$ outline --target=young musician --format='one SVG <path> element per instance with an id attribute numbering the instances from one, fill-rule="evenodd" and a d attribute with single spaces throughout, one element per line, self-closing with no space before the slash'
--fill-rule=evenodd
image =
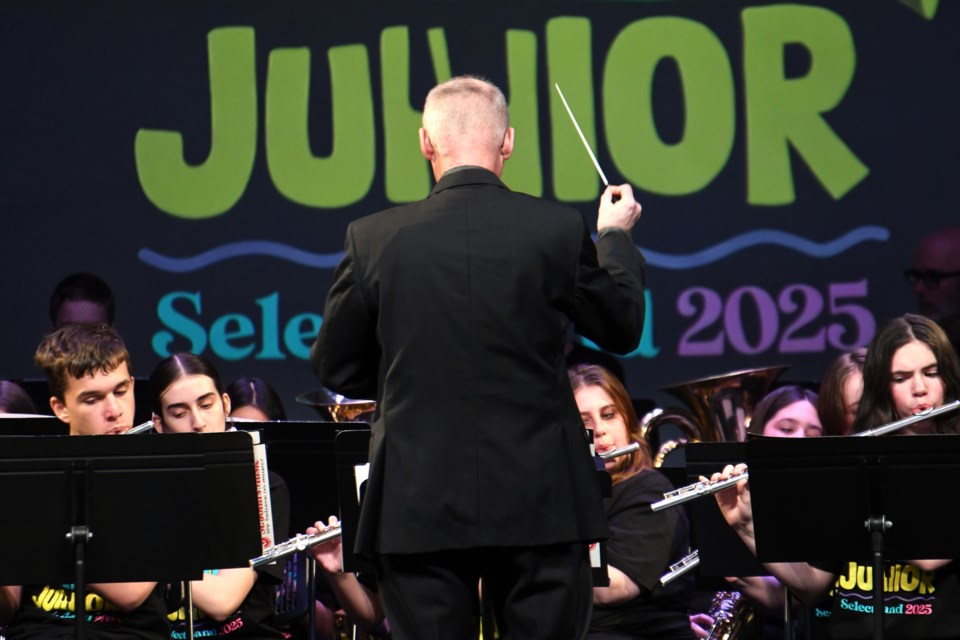
<path id="1" fill-rule="evenodd" d="M 35 353 L 35 362 L 46 374 L 51 393 L 50 404 L 56 416 L 69 425 L 71 435 L 119 434 L 130 428 L 134 412 L 133 381 L 129 368 L 129 355 L 120 337 L 107 325 L 72 324 L 54 331 L 41 342 Z M 161 590 L 155 582 L 87 584 L 85 636 L 91 640 L 165 640 L 169 634 Z M 11 640 L 27 640 L 71 637 L 75 634 L 74 589 L 73 584 L 4 586 L 0 600 L 0 623 L 5 624 L 5 636 Z M 116 552 L 130 554 L 130 562 L 136 562 L 136 554 L 142 552 L 132 548 Z"/>
<path id="2" fill-rule="evenodd" d="M 960 398 L 960 366 L 958 356 L 941 327 L 928 318 L 911 313 L 887 322 L 870 342 L 863 372 L 863 392 L 853 428 L 854 433 L 910 416 Z M 911 426 L 900 433 L 906 434 L 939 433 L 958 433 L 960 429 L 960 414 L 955 412 L 936 420 L 928 420 Z"/>
<path id="3" fill-rule="evenodd" d="M 278 393 L 264 380 L 254 377 L 242 377 L 235 380 L 227 387 L 226 392 L 231 401 L 230 417 L 259 421 L 286 421 L 287 417 L 285 409 Z"/>
<path id="4" fill-rule="evenodd" d="M 940 327 L 923 316 L 907 314 L 887 322 L 877 333 L 868 347 L 863 376 L 863 393 L 853 431 L 864 431 L 960 398 L 960 366 L 957 355 Z M 960 627 L 960 573 L 951 558 L 906 561 L 891 559 L 884 572 L 885 637 L 890 639 L 907 638 L 955 638 Z M 826 591 L 831 598 L 831 608 L 817 607 L 813 620 L 823 626 L 816 637 L 839 638 L 870 638 L 873 627 L 872 567 L 854 562 L 832 567 L 802 563 L 777 563 L 766 566 L 797 595 L 809 604 L 815 604 Z M 735 487 L 716 493 L 716 499 L 726 519 L 755 554 L 756 547 L 748 481 L 742 481 Z M 953 415 L 924 422 L 900 433 L 956 433 L 958 418 Z M 742 472 L 744 467 L 740 465 L 713 475 L 713 480 L 724 479 Z"/>
<path id="5" fill-rule="evenodd" d="M 54 329 L 70 324 L 83 323 L 102 323 L 113 326 L 116 308 L 114 295 L 109 285 L 95 274 L 87 273 L 73 273 L 63 278 L 55 287 L 51 295 L 49 306 L 51 324 Z"/>
<path id="6" fill-rule="evenodd" d="M 824 435 L 850 435 L 858 410 L 863 388 L 863 369 L 866 357 L 866 348 L 861 348 L 842 354 L 833 361 L 823 377 L 820 387 L 817 408 L 824 430 Z"/>
<path id="7" fill-rule="evenodd" d="M 281 639 L 284 634 L 270 625 L 276 606 L 275 587 L 283 577 L 281 564 L 258 569 L 242 568 L 214 569 L 205 572 L 202 580 L 191 582 L 193 602 L 196 609 L 194 617 L 194 636 L 253 639 Z M 160 362 L 149 377 L 156 432 L 164 433 L 213 433 L 225 431 L 231 404 L 230 397 L 225 393 L 217 369 L 205 359 L 190 353 L 177 353 Z M 271 502 L 275 535 L 278 542 L 286 538 L 289 522 L 289 498 L 286 486 L 278 475 L 271 473 Z M 170 615 L 174 625 L 172 639 L 181 640 L 186 636 L 186 616 L 182 608 Z"/>
<path id="8" fill-rule="evenodd" d="M 28 393 L 20 386 L 14 382 L 6 380 L 0 380 L 0 415 L 5 414 L 36 414 L 37 412 L 33 402 Z"/>
<path id="9" fill-rule="evenodd" d="M 675 509 L 651 512 L 647 507 L 673 488 L 669 481 L 652 467 L 649 451 L 641 434 L 641 427 L 626 389 L 608 370 L 596 365 L 578 365 L 567 371 L 584 426 L 593 430 L 596 451 L 601 454 L 636 442 L 641 445 L 639 451 L 605 461 L 605 465 L 613 480 L 612 497 L 605 499 L 605 511 L 612 536 L 605 542 L 610 586 L 593 588 L 593 609 L 588 640 L 623 639 L 678 639 L 694 637 L 688 620 L 693 582 L 692 576 L 679 578 L 664 586 L 659 581 L 672 563 L 681 559 L 689 550 L 688 525 L 684 511 Z"/>
<path id="10" fill-rule="evenodd" d="M 818 395 L 808 389 L 794 385 L 785 385 L 770 392 L 759 401 L 751 417 L 748 433 L 768 437 L 802 438 L 819 437 L 824 433 L 817 410 Z M 773 576 L 727 577 L 732 588 L 745 596 L 749 601 L 757 606 L 763 615 L 763 638 L 782 638 L 784 634 L 783 627 L 783 615 L 785 600 L 784 586 Z"/>
<path id="11" fill-rule="evenodd" d="M 787 385 L 770 392 L 758 403 L 751 420 L 748 433 L 770 437 L 818 437 L 823 435 L 823 428 L 816 408 L 818 400 L 817 394 L 805 388 L 793 385 Z"/>

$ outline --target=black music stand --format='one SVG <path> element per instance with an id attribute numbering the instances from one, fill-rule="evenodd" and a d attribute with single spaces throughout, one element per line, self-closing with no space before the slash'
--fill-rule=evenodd
<path id="1" fill-rule="evenodd" d="M 692 547 L 698 550 L 697 589 L 713 592 L 731 591 L 730 584 L 724 579 L 728 576 L 767 576 L 770 572 L 763 567 L 732 527 L 728 525 L 712 494 L 689 502 L 685 504 L 690 519 Z M 709 479 L 713 473 L 722 471 L 725 466 L 739 464 L 746 460 L 746 442 L 692 442 L 685 447 L 687 481 L 691 484 L 699 482 L 701 475 Z M 755 635 L 763 634 L 764 616 L 755 615 L 752 623 Z M 791 629 L 790 608 L 786 607 L 783 622 L 786 633 Z"/>
<path id="2" fill-rule="evenodd" d="M 733 529 L 726 522 L 713 496 L 708 496 L 686 503 L 690 517 L 692 546 L 699 551 L 699 576 L 707 578 L 723 578 L 729 576 L 764 576 L 769 574 Z M 690 483 L 697 483 L 701 475 L 710 479 L 711 473 L 720 472 L 727 465 L 735 465 L 746 460 L 746 442 L 719 442 L 715 443 L 692 443 L 686 446 L 687 475 Z M 725 582 L 713 586 L 715 590 L 729 590 L 729 586 Z"/>
<path id="3" fill-rule="evenodd" d="M 238 421 L 233 424 L 239 429 L 260 431 L 267 446 L 268 467 L 282 476 L 290 491 L 290 531 L 302 532 L 319 520 L 325 521 L 328 516 L 338 513 L 337 475 L 336 470 L 337 460 L 334 441 L 339 432 L 354 429 L 369 431 L 368 424 L 349 422 L 343 423 L 316 421 L 286 421 L 256 422 Z"/>
<path id="4" fill-rule="evenodd" d="M 325 522 L 329 515 L 341 513 L 338 487 L 339 459 L 336 453 L 335 440 L 340 432 L 359 430 L 369 440 L 369 424 L 356 422 L 302 421 L 281 421 L 257 422 L 237 421 L 232 424 L 239 429 L 260 431 L 266 444 L 269 468 L 282 476 L 290 491 L 290 515 L 291 531 L 302 532 L 319 520 Z M 315 561 L 309 554 L 305 565 L 306 605 L 308 624 L 308 637 L 312 640 L 315 636 L 315 608 L 312 604 L 317 598 Z M 352 562 L 349 568 L 345 559 L 344 571 L 355 571 Z M 343 535 L 345 556 L 348 548 L 345 535 Z M 364 447 L 362 460 L 366 462 L 366 451 Z M 352 521 L 355 533 L 356 519 Z M 352 558 L 352 545 L 348 549 Z"/>
<path id="5" fill-rule="evenodd" d="M 342 536 L 343 562 L 344 570 L 351 572 L 374 572 L 374 566 L 370 561 L 355 554 L 354 549 L 360 517 L 360 511 L 365 488 L 365 483 L 358 474 L 359 469 L 369 462 L 369 448 L 371 435 L 369 425 L 362 423 L 352 423 L 353 425 L 362 424 L 364 428 L 339 431 L 335 437 L 337 478 L 337 487 Z"/>
<path id="6" fill-rule="evenodd" d="M 589 544 L 589 554 L 593 587 L 608 587 L 610 583 L 607 565 L 607 556 L 605 544 L 599 540 Z M 605 460 L 596 453 L 595 446 L 595 435 L 593 429 L 584 427 L 585 435 L 597 473 L 596 478 L 600 494 L 604 499 L 612 497 L 612 477 L 605 469 Z"/>
<path id="7" fill-rule="evenodd" d="M 175 434 L 159 436 L 16 436 L 0 437 L 0 489 L 9 515 L 18 525 L 6 528 L 0 551 L 0 582 L 7 584 L 75 583 L 77 636 L 82 639 L 86 582 L 180 581 L 201 578 L 204 568 L 248 567 L 248 559 L 260 553 L 259 524 L 251 442 L 248 434 Z"/>
<path id="8" fill-rule="evenodd" d="M 0 417 L 0 436 L 37 436 L 44 435 L 49 436 L 69 434 L 69 425 L 52 416 L 35 415 L 25 416 L 10 415 Z"/>
<path id="9" fill-rule="evenodd" d="M 883 638 L 883 588 L 883 562 L 886 557 L 902 561 L 921 558 L 957 558 L 960 547 L 956 534 L 960 524 L 960 512 L 944 505 L 944 496 L 929 487 L 953 486 L 960 471 L 960 438 L 953 436 L 920 436 L 912 437 L 856 438 L 828 437 L 788 441 L 784 439 L 765 439 L 746 443 L 758 560 L 762 562 L 824 562 L 873 561 L 874 638 Z"/>

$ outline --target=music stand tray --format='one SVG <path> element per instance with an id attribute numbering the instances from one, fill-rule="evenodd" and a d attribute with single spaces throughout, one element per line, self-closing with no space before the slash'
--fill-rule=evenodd
<path id="1" fill-rule="evenodd" d="M 316 421 L 275 421 L 271 422 L 238 422 L 234 424 L 240 429 L 260 431 L 267 448 L 268 467 L 282 476 L 290 491 L 290 531 L 302 532 L 319 520 L 326 522 L 328 516 L 338 513 L 338 501 L 335 446 L 334 441 L 339 432 L 353 429 L 370 430 L 366 423 L 343 423 Z"/>
<path id="2" fill-rule="evenodd" d="M 201 578 L 203 569 L 248 566 L 248 559 L 261 553 L 251 443 L 248 434 L 167 434 L 135 436 L 64 436 L 0 437 L 0 491 L 5 497 L 7 514 L 14 525 L 5 528 L 0 553 L 0 580 L 4 584 L 72 583 L 75 578 L 75 547 L 65 536 L 75 526 L 85 526 L 93 535 L 85 545 L 85 579 L 94 582 L 172 581 Z M 211 519 L 210 499 L 218 496 L 217 527 L 206 526 Z"/>
<path id="3" fill-rule="evenodd" d="M 746 443 L 758 560 L 765 562 L 798 562 L 839 563 L 852 561 L 873 562 L 875 576 L 881 574 L 884 558 L 900 561 L 927 558 L 957 558 L 960 545 L 956 535 L 960 521 L 960 513 L 944 501 L 950 497 L 930 487 L 952 487 L 960 472 L 960 437 L 932 436 L 857 438 L 829 437 L 797 440 L 767 439 Z M 875 637 L 882 637 L 884 607 L 875 605 Z M 882 580 L 875 580 L 874 603 L 882 599 Z"/>
<path id="4" fill-rule="evenodd" d="M 52 416 L 33 415 L 27 416 L 8 415 L 0 417 L 0 436 L 36 436 L 45 435 L 49 436 L 69 434 L 69 425 Z"/>

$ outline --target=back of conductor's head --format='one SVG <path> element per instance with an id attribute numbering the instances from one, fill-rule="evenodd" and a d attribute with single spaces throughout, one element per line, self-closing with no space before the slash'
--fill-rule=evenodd
<path id="1" fill-rule="evenodd" d="M 513 130 L 509 125 L 509 116 L 505 97 L 500 89 L 484 79 L 473 76 L 457 76 L 433 88 L 427 95 L 423 113 L 423 126 L 420 131 L 421 149 L 425 157 L 430 161 L 437 179 L 450 168 L 469 165 L 484 167 L 498 175 L 502 173 L 503 163 L 513 151 Z"/>

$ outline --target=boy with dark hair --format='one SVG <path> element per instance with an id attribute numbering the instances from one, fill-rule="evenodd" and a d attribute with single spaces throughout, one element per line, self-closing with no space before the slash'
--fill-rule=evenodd
<path id="1" fill-rule="evenodd" d="M 51 395 L 50 405 L 55 415 L 70 426 L 70 435 L 93 435 L 122 433 L 132 426 L 134 410 L 133 378 L 129 370 L 129 354 L 118 334 L 106 324 L 76 324 L 65 326 L 48 335 L 36 349 L 35 363 L 46 375 Z"/>
<path id="2" fill-rule="evenodd" d="M 51 393 L 50 404 L 58 418 L 69 425 L 71 435 L 119 434 L 130 428 L 134 410 L 133 379 L 129 371 L 129 355 L 122 341 L 113 329 L 104 324 L 67 325 L 53 332 L 42 341 L 35 354 L 35 362 L 46 373 Z M 170 633 L 161 589 L 156 582 L 89 584 L 85 601 L 87 614 L 86 637 L 92 640 L 168 640 Z M 73 637 L 75 633 L 74 584 L 9 586 L 0 587 L 0 619 L 7 640 L 28 640 Z"/>

